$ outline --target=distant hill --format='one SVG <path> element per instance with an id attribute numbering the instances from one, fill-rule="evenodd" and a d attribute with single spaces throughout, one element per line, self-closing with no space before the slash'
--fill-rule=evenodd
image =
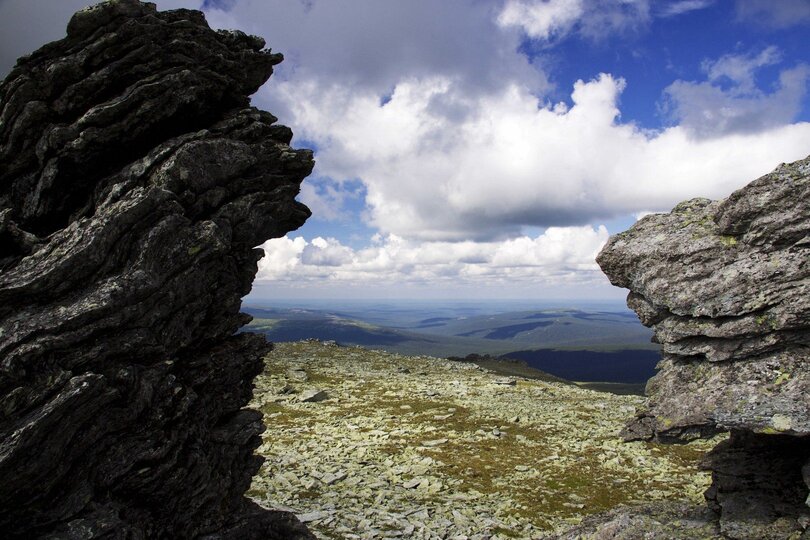
<path id="1" fill-rule="evenodd" d="M 405 342 L 409 343 L 413 346 L 420 344 L 425 347 L 439 343 L 439 339 L 433 339 L 414 333 L 403 332 L 399 330 L 376 326 L 354 320 L 335 317 L 307 317 L 290 319 L 276 318 L 256 318 L 248 325 L 247 330 L 263 332 L 270 341 L 290 342 L 311 338 L 316 338 L 322 340 L 333 340 L 344 345 L 359 345 L 369 347 L 385 347 L 393 351 Z"/>
<path id="2" fill-rule="evenodd" d="M 571 381 L 620 383 L 631 386 L 634 393 L 654 372 L 658 357 L 658 347 L 650 342 L 651 331 L 642 326 L 633 313 L 628 311 L 590 311 L 579 309 L 551 309 L 479 314 L 470 309 L 453 311 L 427 308 L 377 305 L 372 308 L 335 310 L 283 307 L 275 308 L 246 306 L 243 310 L 255 317 L 245 330 L 264 333 L 270 341 L 285 342 L 312 338 L 412 355 L 422 354 L 439 357 L 464 357 L 470 354 L 487 355 L 520 361 L 525 366 Z M 517 365 L 506 364 L 500 368 L 507 371 Z M 489 362 L 495 367 L 498 359 L 494 358 Z"/>
<path id="3" fill-rule="evenodd" d="M 455 316 L 435 316 L 425 308 L 378 308 L 368 311 L 289 308 L 271 308 L 247 306 L 242 309 L 254 317 L 249 329 L 264 332 L 272 341 L 293 341 L 310 337 L 372 347 L 389 347 L 392 352 L 441 356 L 465 356 L 472 353 L 501 355 L 513 351 L 545 348 L 608 351 L 637 349 L 658 350 L 650 341 L 651 331 L 643 326 L 631 312 L 590 312 L 572 309 L 537 311 L 522 311 L 481 315 L 461 313 Z"/>
<path id="4" fill-rule="evenodd" d="M 528 365 L 528 363 L 522 360 L 500 357 L 493 357 L 489 355 L 470 354 L 465 357 L 448 357 L 447 360 L 459 362 L 472 363 L 501 375 L 521 377 L 522 378 L 567 384 L 574 384 L 572 382 L 535 368 Z"/>
<path id="5" fill-rule="evenodd" d="M 655 367 L 660 358 L 659 352 L 654 350 L 636 350 L 602 351 L 541 349 L 509 352 L 505 357 L 525 361 L 529 366 L 567 380 L 587 382 L 603 382 L 607 381 L 620 383 L 637 384 L 643 383 L 655 374 Z"/>

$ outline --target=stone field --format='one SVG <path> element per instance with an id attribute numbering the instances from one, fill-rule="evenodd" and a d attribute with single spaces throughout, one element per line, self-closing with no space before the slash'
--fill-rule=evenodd
<path id="1" fill-rule="evenodd" d="M 643 442 L 624 443 L 617 434 L 645 399 L 596 392 L 565 384 L 503 377 L 470 364 L 423 356 L 411 357 L 314 341 L 292 343 L 278 343 L 265 360 L 265 372 L 257 378 L 252 406 L 262 411 L 267 427 L 259 453 L 267 459 L 247 494 L 262 505 L 294 512 L 320 538 L 504 539 L 549 537 L 580 522 L 583 517 L 622 505 L 635 505 L 664 500 L 700 504 L 711 479 L 697 468 L 701 458 L 719 439 L 672 446 Z"/>

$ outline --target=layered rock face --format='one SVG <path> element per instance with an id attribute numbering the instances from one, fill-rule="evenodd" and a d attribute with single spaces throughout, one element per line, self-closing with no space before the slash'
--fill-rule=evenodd
<path id="1" fill-rule="evenodd" d="M 713 451 L 706 463 L 713 472 L 713 487 L 705 494 L 710 506 L 719 513 L 721 534 L 734 538 L 783 538 L 800 533 L 810 522 L 808 491 L 810 484 L 810 311 L 810 158 L 778 168 L 721 201 L 695 199 L 677 205 L 671 213 L 646 216 L 625 233 L 614 236 L 596 259 L 613 284 L 630 289 L 628 303 L 644 324 L 652 327 L 663 354 L 659 373 L 648 383 L 649 407 L 625 429 L 627 438 L 678 442 L 729 430 L 732 437 Z"/>
<path id="2" fill-rule="evenodd" d="M 262 461 L 252 454 L 263 428 L 260 413 L 244 409 L 269 346 L 261 336 L 235 333 L 248 317 L 239 313 L 240 298 L 249 292 L 262 252 L 253 247 L 303 225 L 310 212 L 293 198 L 313 165 L 311 151 L 290 149 L 291 132 L 268 113 L 249 107 L 249 99 L 283 57 L 263 50 L 264 40 L 241 33 L 210 30 L 201 12 L 185 10 L 157 12 L 154 4 L 117 0 L 80 11 L 69 23 L 67 37 L 21 59 L 0 87 L 0 476 L 0 529 L 5 537 L 18 538 L 311 538 L 308 532 L 290 515 L 262 510 L 242 496 Z"/>

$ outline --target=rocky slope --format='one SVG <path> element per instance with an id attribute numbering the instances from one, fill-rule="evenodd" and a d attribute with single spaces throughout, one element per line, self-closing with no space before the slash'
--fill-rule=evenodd
<path id="1" fill-rule="evenodd" d="M 810 514 L 808 492 L 810 485 L 810 304 L 810 158 L 778 168 L 721 201 L 695 199 L 678 204 L 671 213 L 647 216 L 625 233 L 614 236 L 596 259 L 613 284 L 630 289 L 628 305 L 635 310 L 644 324 L 652 327 L 664 354 L 659 373 L 648 385 L 649 405 L 625 431 L 628 438 L 667 441 L 691 440 L 725 430 L 731 431 L 731 439 L 715 448 L 706 464 L 713 472 L 713 485 L 705 494 L 710 507 L 718 512 L 723 534 L 731 538 L 787 538 L 794 534 L 810 538 Z"/>
<path id="2" fill-rule="evenodd" d="M 0 526 L 5 538 L 137 538 L 156 537 L 309 538 L 309 533 L 289 514 L 265 511 L 242 496 L 262 461 L 253 455 L 263 429 L 260 413 L 243 408 L 251 397 L 251 384 L 269 347 L 262 336 L 234 333 L 247 319 L 239 313 L 240 298 L 249 291 L 261 252 L 253 246 L 301 226 L 310 212 L 294 200 L 300 183 L 313 167 L 311 151 L 290 149 L 291 132 L 268 113 L 250 107 L 248 98 L 270 75 L 282 56 L 263 50 L 264 40 L 237 32 L 212 32 L 200 11 L 157 12 L 154 4 L 117 0 L 78 12 L 68 24 L 67 37 L 21 59 L 0 87 L 0 447 Z"/>
<path id="3" fill-rule="evenodd" d="M 573 385 L 497 375 L 472 364 L 421 356 L 414 357 L 311 341 L 276 344 L 257 383 L 253 406 L 261 410 L 269 428 L 258 451 L 267 458 L 248 493 L 262 504 L 294 511 L 321 538 L 501 539 L 512 538 L 543 538 L 579 522 L 584 516 L 625 504 L 641 504 L 665 500 L 695 506 L 709 484 L 709 474 L 697 471 L 698 460 L 718 441 L 697 441 L 680 447 L 649 442 L 624 443 L 617 433 L 643 399 L 637 396 L 619 396 L 582 389 Z M 706 519 L 694 528 L 710 538 L 716 531 L 716 525 Z"/>

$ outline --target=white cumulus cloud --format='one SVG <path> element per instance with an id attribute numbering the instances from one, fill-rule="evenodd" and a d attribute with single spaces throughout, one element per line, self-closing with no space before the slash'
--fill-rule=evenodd
<path id="1" fill-rule="evenodd" d="M 320 173 L 335 178 L 361 177 L 366 187 L 370 224 L 386 234 L 429 240 L 494 239 L 518 235 L 524 225 L 555 226 L 583 224 L 644 211 L 666 211 L 683 199 L 699 196 L 722 197 L 782 162 L 804 157 L 809 149 L 810 123 L 768 125 L 758 131 L 732 131 L 713 137 L 695 137 L 688 123 L 652 133 L 621 121 L 619 99 L 626 82 L 604 73 L 594 80 L 576 82 L 571 96 L 572 106 L 538 106 L 537 97 L 526 88 L 514 83 L 494 93 L 471 97 L 450 78 L 411 79 L 397 84 L 388 102 L 382 105 L 373 93 L 301 82 L 278 83 L 272 91 L 288 105 L 300 136 L 322 142 L 317 156 Z M 435 103 L 454 104 L 468 111 L 463 115 L 449 114 Z"/>
<path id="2" fill-rule="evenodd" d="M 672 116 L 682 127 L 701 137 L 713 137 L 734 133 L 758 133 L 790 124 L 800 110 L 807 91 L 807 83 L 810 78 L 810 66 L 801 63 L 781 71 L 776 87 L 770 92 L 762 91 L 756 80 L 757 72 L 764 67 L 780 64 L 782 55 L 777 47 L 769 46 L 757 53 L 723 55 L 720 59 L 704 61 L 702 67 L 707 75 L 707 81 L 701 82 L 676 81 L 664 90 L 669 99 L 668 105 Z"/>
<path id="3" fill-rule="evenodd" d="M 781 60 L 781 53 L 777 46 L 768 46 L 758 53 L 738 54 L 727 54 L 716 60 L 704 60 L 702 67 L 707 74 L 710 82 L 721 82 L 724 78 L 736 84 L 735 91 L 742 93 L 747 92 L 756 92 L 756 87 L 754 76 L 757 69 L 767 66 L 778 64 Z"/>
<path id="4" fill-rule="evenodd" d="M 516 285 L 523 283 L 554 283 L 559 281 L 571 283 L 603 282 L 604 278 L 594 261 L 595 256 L 607 240 L 608 233 L 604 226 L 597 227 L 576 227 L 550 228 L 536 237 L 522 236 L 503 241 L 483 242 L 419 242 L 392 235 L 378 236 L 364 248 L 353 249 L 332 238 L 317 237 L 309 241 L 301 237 L 292 238 L 288 236 L 263 243 L 266 256 L 259 263 L 258 281 L 328 282 L 333 283 L 397 284 L 405 287 L 415 284 L 449 282 L 469 285 L 504 282 Z"/>
<path id="5" fill-rule="evenodd" d="M 531 37 L 542 39 L 548 39 L 557 34 L 566 34 L 571 30 L 584 13 L 584 0 L 554 0 L 535 2 L 531 2 L 523 0 L 508 1 L 498 18 L 498 23 L 503 26 L 519 26 Z"/>
<path id="6" fill-rule="evenodd" d="M 507 0 L 498 16 L 498 24 L 503 27 L 518 27 L 528 36 L 536 39 L 548 41 L 576 32 L 590 39 L 601 39 L 611 34 L 638 30 L 647 26 L 650 20 L 650 2 L 646 0 Z"/>

